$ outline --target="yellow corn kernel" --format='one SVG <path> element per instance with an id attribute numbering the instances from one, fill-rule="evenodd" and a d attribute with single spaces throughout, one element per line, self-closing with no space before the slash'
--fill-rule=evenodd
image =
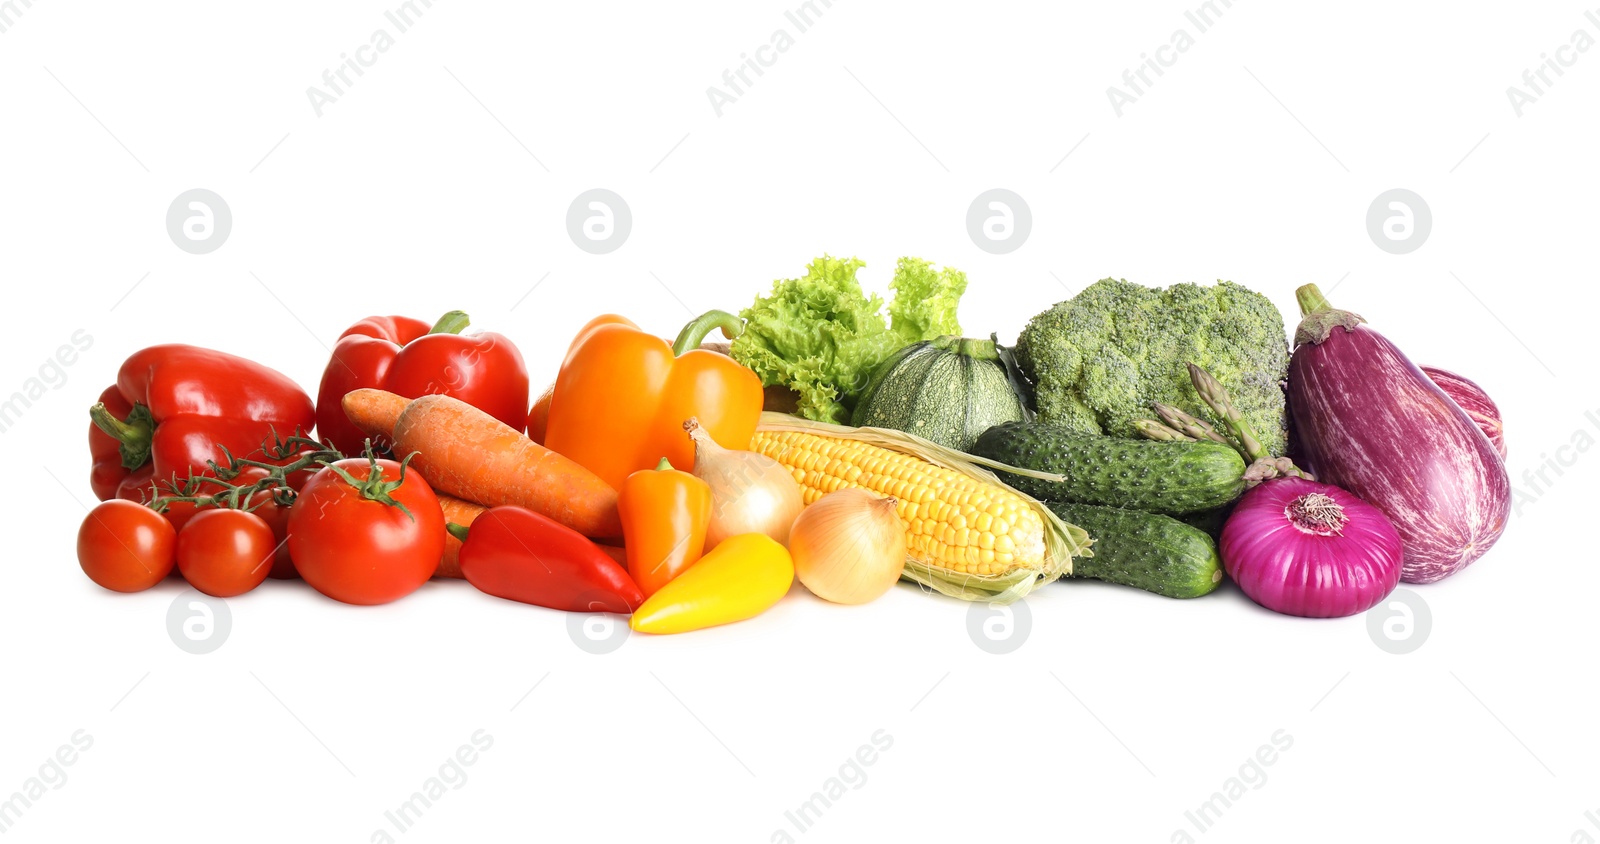
<path id="1" fill-rule="evenodd" d="M 1043 519 L 1021 496 L 1001 486 L 986 483 L 917 458 L 867 443 L 801 432 L 758 431 L 750 448 L 774 459 L 789 469 L 801 486 L 808 506 L 828 492 L 847 487 L 861 488 L 896 500 L 896 511 L 907 529 L 909 554 L 921 563 L 967 574 L 1002 575 L 1018 567 L 1044 568 L 1045 544 Z"/>

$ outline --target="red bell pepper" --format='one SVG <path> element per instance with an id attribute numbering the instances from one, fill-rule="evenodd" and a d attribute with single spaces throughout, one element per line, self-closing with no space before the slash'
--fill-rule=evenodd
<path id="1" fill-rule="evenodd" d="M 208 461 L 227 462 L 226 450 L 239 457 L 255 456 L 269 438 L 309 434 L 315 421 L 310 397 L 296 384 L 280 372 L 233 355 L 188 345 L 171 344 L 149 347 L 130 356 L 119 369 L 117 383 L 106 390 L 90 412 L 91 487 L 100 500 L 116 497 L 138 500 L 149 496 L 152 481 L 183 480 L 209 472 Z"/>
<path id="2" fill-rule="evenodd" d="M 461 575 L 482 592 L 511 600 L 571 612 L 596 612 L 631 613 L 645 601 L 641 591 L 617 561 L 584 536 L 539 513 L 517 506 L 498 506 L 482 512 L 469 528 L 452 523 L 446 529 L 463 543 L 459 553 Z"/>
<path id="3" fill-rule="evenodd" d="M 347 419 L 340 404 L 344 395 L 359 388 L 376 388 L 413 399 L 430 394 L 444 394 L 462 400 L 520 431 L 525 430 L 529 387 L 527 371 L 519 351 L 506 336 L 492 332 L 462 335 L 469 322 L 466 313 L 452 310 L 431 327 L 422 321 L 402 316 L 372 317 L 359 321 L 340 335 L 320 384 L 315 415 L 319 438 L 346 453 L 360 453 L 366 436 Z"/>

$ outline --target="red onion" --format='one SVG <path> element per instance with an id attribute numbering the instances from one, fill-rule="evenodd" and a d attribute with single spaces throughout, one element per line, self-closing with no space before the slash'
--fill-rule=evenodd
<path id="1" fill-rule="evenodd" d="M 1503 428 L 1499 409 L 1490 396 L 1473 381 L 1452 372 L 1424 365 L 1419 368 L 1478 425 L 1503 460 L 1507 453 L 1503 435 Z"/>
<path id="2" fill-rule="evenodd" d="M 1378 508 L 1335 486 L 1288 476 L 1255 486 L 1238 501 L 1220 536 L 1219 551 L 1228 574 L 1252 600 L 1271 610 L 1290 615 L 1321 618 L 1354 615 L 1373 607 L 1395 588 L 1401 575 L 1402 543 L 1394 526 Z"/>

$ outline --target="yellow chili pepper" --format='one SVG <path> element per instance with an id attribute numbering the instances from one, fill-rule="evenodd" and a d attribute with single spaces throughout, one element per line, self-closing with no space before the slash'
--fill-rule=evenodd
<path id="1" fill-rule="evenodd" d="M 749 619 L 771 608 L 786 594 L 794 578 L 792 558 L 784 547 L 764 534 L 746 534 L 727 539 L 689 568 L 649 597 L 631 617 L 630 626 L 635 631 L 658 634 L 685 632 Z"/>

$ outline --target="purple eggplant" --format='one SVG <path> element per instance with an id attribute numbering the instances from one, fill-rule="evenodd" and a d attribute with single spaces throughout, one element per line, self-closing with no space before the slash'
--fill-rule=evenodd
<path id="1" fill-rule="evenodd" d="M 1450 371 L 1424 365 L 1420 367 L 1424 373 L 1467 413 L 1484 433 L 1503 460 L 1507 453 L 1499 408 L 1483 389 L 1471 380 Z"/>
<path id="2" fill-rule="evenodd" d="M 1289 398 L 1300 454 L 1297 460 L 1320 480 L 1344 488 L 1379 508 L 1393 523 L 1403 542 L 1402 581 L 1425 584 L 1444 578 L 1478 559 L 1496 542 L 1508 522 L 1512 488 L 1502 461 L 1478 424 L 1454 400 L 1386 338 L 1366 326 L 1361 316 L 1330 307 L 1315 285 L 1305 285 L 1296 292 L 1304 317 L 1297 331 L 1289 372 Z"/>

